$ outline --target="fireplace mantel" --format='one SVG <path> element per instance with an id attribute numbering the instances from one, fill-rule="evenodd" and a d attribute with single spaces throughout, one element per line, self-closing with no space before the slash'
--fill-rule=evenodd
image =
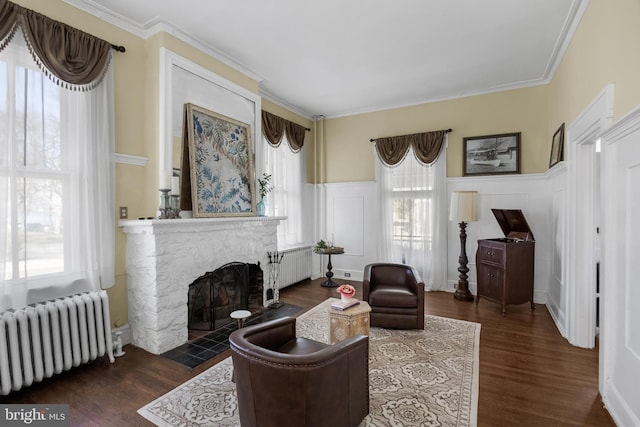
<path id="1" fill-rule="evenodd" d="M 147 233 L 158 234 L 174 232 L 182 232 L 187 230 L 202 229 L 210 230 L 217 229 L 226 229 L 238 227 L 253 227 L 257 224 L 265 223 L 277 226 L 280 221 L 288 217 L 259 217 L 255 217 L 231 217 L 209 218 L 166 219 L 136 220 L 120 220 L 119 224 L 127 234 L 136 234 Z"/>
<path id="2" fill-rule="evenodd" d="M 132 343 L 154 354 L 160 354 L 185 343 L 188 337 L 187 324 L 187 301 L 189 284 L 202 275 L 230 262 L 260 263 L 264 271 L 268 268 L 267 252 L 277 250 L 277 225 L 287 217 L 226 217 L 220 218 L 163 219 L 141 220 L 121 220 L 119 225 L 127 236 L 126 255 L 128 314 L 132 335 Z M 267 305 L 266 291 L 267 287 L 265 282 L 265 295 L 263 299 Z"/>

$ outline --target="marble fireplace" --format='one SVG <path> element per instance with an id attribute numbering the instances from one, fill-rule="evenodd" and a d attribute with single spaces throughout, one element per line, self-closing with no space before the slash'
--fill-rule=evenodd
<path id="1" fill-rule="evenodd" d="M 120 225 L 127 237 L 126 250 L 126 262 L 129 324 L 132 336 L 132 344 L 159 355 L 188 341 L 188 286 L 204 274 L 226 264 L 234 262 L 249 263 L 259 263 L 264 270 L 268 264 L 267 252 L 277 250 L 277 224 L 286 217 L 231 217 L 227 218 L 206 218 L 147 220 L 121 220 Z M 262 300 L 264 305 L 268 304 L 266 293 L 268 287 L 265 282 Z"/>

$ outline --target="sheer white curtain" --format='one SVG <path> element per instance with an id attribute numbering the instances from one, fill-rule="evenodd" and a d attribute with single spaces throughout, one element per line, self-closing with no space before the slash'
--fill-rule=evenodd
<path id="1" fill-rule="evenodd" d="M 54 84 L 41 72 L 33 61 L 19 30 L 13 40 L 0 54 L 0 225 L 0 266 L 0 311 L 79 292 L 111 287 L 114 283 L 115 229 L 114 162 L 113 77 L 111 68 L 97 89 L 85 91 L 66 90 Z"/>
<path id="2" fill-rule="evenodd" d="M 271 182 L 274 190 L 267 197 L 267 214 L 273 216 L 287 216 L 286 220 L 281 222 L 277 229 L 278 249 L 283 249 L 302 244 L 304 240 L 303 225 L 303 200 L 304 184 L 306 180 L 305 155 L 305 148 L 303 147 L 297 152 L 293 152 L 290 147 L 285 135 L 278 147 L 274 147 L 265 140 L 263 140 L 265 147 L 265 172 L 272 175 Z"/>
<path id="3" fill-rule="evenodd" d="M 425 165 L 417 161 L 411 148 L 403 161 L 394 167 L 385 166 L 376 155 L 376 172 L 378 189 L 380 226 L 378 240 L 378 255 L 381 262 L 405 263 L 414 266 L 421 275 L 427 290 L 446 289 L 447 252 L 446 159 L 445 153 L 446 139 L 437 161 L 430 165 Z"/>

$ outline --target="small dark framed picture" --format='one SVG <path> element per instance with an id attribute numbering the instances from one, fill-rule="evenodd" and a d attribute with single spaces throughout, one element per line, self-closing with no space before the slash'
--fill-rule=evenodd
<path id="1" fill-rule="evenodd" d="M 565 124 L 563 123 L 554 134 L 552 140 L 550 159 L 549 166 L 550 168 L 559 162 L 564 160 L 564 132 Z"/>
<path id="2" fill-rule="evenodd" d="M 481 136 L 463 138 L 463 148 L 464 152 L 463 167 L 463 176 L 482 175 L 511 174 L 516 174 L 520 173 L 520 142 L 521 132 L 511 133 Z"/>

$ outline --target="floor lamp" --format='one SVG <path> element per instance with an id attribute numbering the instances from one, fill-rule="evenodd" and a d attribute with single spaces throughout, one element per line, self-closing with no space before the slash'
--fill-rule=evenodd
<path id="1" fill-rule="evenodd" d="M 450 215 L 450 221 L 454 221 L 459 222 L 460 230 L 460 237 L 461 249 L 459 257 L 459 263 L 458 272 L 460 273 L 457 288 L 454 294 L 455 299 L 463 301 L 473 301 L 474 297 L 469 290 L 468 278 L 467 274 L 469 270 L 467 266 L 468 260 L 466 253 L 466 230 L 467 222 L 478 221 L 477 197 L 478 193 L 475 191 L 454 191 L 451 198 Z"/>

